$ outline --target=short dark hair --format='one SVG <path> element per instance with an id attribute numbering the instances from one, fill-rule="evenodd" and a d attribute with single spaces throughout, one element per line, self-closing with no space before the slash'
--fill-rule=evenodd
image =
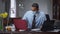
<path id="1" fill-rule="evenodd" d="M 39 8 L 39 7 L 38 3 L 33 3 L 32 6 L 33 7 Z"/>

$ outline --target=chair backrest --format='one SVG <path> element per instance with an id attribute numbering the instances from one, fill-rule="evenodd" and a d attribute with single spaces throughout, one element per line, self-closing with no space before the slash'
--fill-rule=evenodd
<path id="1" fill-rule="evenodd" d="M 46 16 L 47 22 L 49 20 L 50 22 L 50 18 L 48 14 L 46 14 Z"/>
<path id="2" fill-rule="evenodd" d="M 27 30 L 27 22 L 25 20 L 19 19 L 13 19 L 13 22 L 17 30 Z"/>
<path id="3" fill-rule="evenodd" d="M 47 19 L 43 24 L 42 28 L 41 29 L 42 31 L 46 31 L 53 30 L 54 25 L 53 27 L 54 24 L 54 21 L 52 19 L 51 21 L 48 14 L 46 14 L 46 19 Z"/>

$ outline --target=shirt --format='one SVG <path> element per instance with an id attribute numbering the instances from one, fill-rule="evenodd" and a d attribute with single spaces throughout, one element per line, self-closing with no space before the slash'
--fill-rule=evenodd
<path id="1" fill-rule="evenodd" d="M 28 28 L 32 28 L 32 25 L 33 17 L 36 13 L 36 19 L 35 17 L 36 24 L 36 26 L 35 24 L 36 28 L 40 28 L 43 24 L 46 19 L 46 17 L 44 13 L 45 12 L 39 11 L 37 12 L 35 11 L 30 10 L 32 11 L 27 11 L 24 15 L 22 19 L 27 21 L 28 25 Z"/>

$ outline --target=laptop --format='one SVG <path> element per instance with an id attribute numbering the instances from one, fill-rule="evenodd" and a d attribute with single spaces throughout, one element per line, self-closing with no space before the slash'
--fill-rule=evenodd
<path id="1" fill-rule="evenodd" d="M 27 30 L 28 29 L 27 26 L 27 22 L 24 20 L 15 18 L 14 20 L 13 18 L 13 22 L 15 26 L 16 30 Z"/>

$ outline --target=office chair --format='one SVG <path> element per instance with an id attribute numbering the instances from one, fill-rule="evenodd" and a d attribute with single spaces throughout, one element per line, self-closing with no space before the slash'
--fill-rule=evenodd
<path id="1" fill-rule="evenodd" d="M 47 21 L 50 21 L 50 18 L 48 14 L 46 14 L 46 17 Z"/>
<path id="2" fill-rule="evenodd" d="M 41 31 L 47 31 L 55 29 L 54 28 L 54 24 L 55 20 L 50 20 L 50 18 L 48 14 L 46 14 L 46 19 L 47 19 L 43 24 L 42 29 L 41 27 Z"/>

